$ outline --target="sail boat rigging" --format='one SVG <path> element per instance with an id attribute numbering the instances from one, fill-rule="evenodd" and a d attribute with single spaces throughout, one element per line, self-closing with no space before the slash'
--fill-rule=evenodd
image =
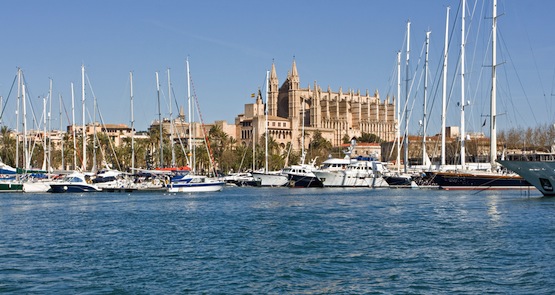
<path id="1" fill-rule="evenodd" d="M 460 171 L 455 171 L 433 172 L 433 179 L 441 188 L 449 190 L 460 189 L 480 190 L 489 189 L 529 189 L 531 185 L 523 178 L 515 174 L 509 174 L 496 171 L 477 171 L 465 169 L 465 163 L 463 154 L 464 150 L 464 139 L 461 137 L 461 163 L 464 168 Z M 496 132 L 495 128 L 496 106 L 496 60 L 497 8 L 497 1 L 493 0 L 492 33 L 492 86 L 490 98 L 490 113 L 491 127 L 490 142 L 490 160 L 495 162 L 496 154 Z M 461 111 L 461 124 L 464 124 L 464 106 L 466 103 L 462 100 Z M 464 88 L 464 75 L 461 76 L 462 82 L 461 88 Z M 466 9 L 464 0 L 461 3 L 463 11 Z M 464 98 L 464 90 L 461 90 L 462 99 Z M 462 53 L 464 53 L 464 45 L 461 45 Z M 463 20 L 466 14 L 462 12 Z M 464 43 L 465 38 L 463 35 L 462 42 Z M 464 65 L 461 71 L 464 74 Z M 464 20 L 461 25 L 464 27 Z M 462 58 L 463 63 L 465 58 Z M 464 28 L 461 31 L 464 32 Z"/>
<path id="2" fill-rule="evenodd" d="M 175 193 L 209 192 L 221 191 L 225 185 L 225 182 L 216 178 L 208 177 L 204 175 L 196 175 L 194 168 L 194 153 L 191 160 L 193 164 L 193 170 L 187 171 L 175 171 L 174 174 L 170 180 L 169 187 L 167 188 L 168 192 Z M 191 82 L 189 67 L 189 62 L 187 58 L 186 64 L 187 66 L 188 92 L 188 104 L 190 108 L 192 104 L 190 93 L 190 80 Z M 191 131 L 192 120 L 190 115 L 192 111 L 189 108 L 189 130 Z M 192 135 L 189 131 L 189 144 L 192 142 Z M 207 146 L 209 157 L 211 158 L 207 141 L 205 143 Z M 209 162 L 213 165 L 212 158 Z M 206 141 L 207 136 L 204 137 Z M 197 103 L 197 109 L 198 107 L 198 101 Z M 200 117 L 202 123 L 202 116 L 201 118 Z M 190 145 L 190 150 L 192 149 Z"/>

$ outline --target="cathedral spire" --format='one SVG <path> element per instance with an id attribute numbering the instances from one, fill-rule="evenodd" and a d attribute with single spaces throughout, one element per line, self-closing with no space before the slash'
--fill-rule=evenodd
<path id="1" fill-rule="evenodd" d="M 292 69 L 292 76 L 294 77 L 298 77 L 298 75 L 296 63 L 295 59 L 293 60 Z"/>
<path id="2" fill-rule="evenodd" d="M 276 64 L 272 63 L 270 77 L 270 79 L 277 79 L 277 74 L 276 70 L 275 65 Z"/>
<path id="3" fill-rule="evenodd" d="M 300 89 L 300 81 L 298 73 L 295 59 L 293 59 L 293 62 L 292 67 L 290 80 L 291 84 L 291 89 Z"/>
<path id="4" fill-rule="evenodd" d="M 269 80 L 270 80 L 270 92 L 273 92 L 278 91 L 278 86 L 279 88 L 278 82 L 279 84 L 277 74 L 274 62 L 272 62 L 272 63 Z"/>

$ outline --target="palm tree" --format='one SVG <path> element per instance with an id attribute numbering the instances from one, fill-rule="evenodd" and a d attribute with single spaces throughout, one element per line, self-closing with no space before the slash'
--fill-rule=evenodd
<path id="1" fill-rule="evenodd" d="M 307 155 L 311 158 L 318 157 L 317 163 L 319 164 L 328 157 L 332 148 L 331 142 L 322 137 L 321 131 L 316 130 L 312 135 L 312 139 L 310 143 Z"/>
<path id="2" fill-rule="evenodd" d="M 152 159 L 154 163 L 159 162 L 160 156 L 160 131 L 158 127 L 153 125 L 148 131 L 149 139 L 149 148 L 152 154 Z M 169 134 L 164 130 L 166 129 L 162 129 L 162 141 L 163 141 L 164 138 L 169 138 Z M 160 167 L 164 166 L 165 163 L 159 163 Z M 164 142 L 161 143 L 164 147 Z"/>
<path id="3" fill-rule="evenodd" d="M 285 164 L 285 160 L 280 154 L 280 147 L 278 143 L 270 136 L 268 138 L 268 170 L 278 170 L 283 168 Z M 258 167 L 265 167 L 265 153 L 257 153 L 257 159 Z M 266 134 L 260 137 L 260 142 L 257 146 L 257 150 L 264 150 L 266 145 L 265 138 Z M 264 146 L 264 149 L 260 148 Z"/>
<path id="4" fill-rule="evenodd" d="M 2 148 L 0 151 L 0 160 L 6 164 L 15 167 L 15 148 L 16 144 L 15 143 L 16 139 L 11 136 L 12 130 L 5 126 L 0 127 L 0 141 Z"/>
<path id="5" fill-rule="evenodd" d="M 223 128 L 219 125 L 213 125 L 209 131 L 210 146 L 213 152 L 213 156 L 217 159 L 221 160 L 223 154 L 226 149 L 228 143 L 229 137 L 222 129 Z"/>
<path id="6" fill-rule="evenodd" d="M 361 136 L 357 138 L 357 141 L 361 142 L 370 143 L 382 143 L 383 141 L 380 137 L 374 134 L 367 133 L 363 132 Z"/>

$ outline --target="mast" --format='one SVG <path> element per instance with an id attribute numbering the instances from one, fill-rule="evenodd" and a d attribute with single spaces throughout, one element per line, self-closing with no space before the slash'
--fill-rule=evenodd
<path id="1" fill-rule="evenodd" d="M 93 128 L 93 160 L 92 167 L 91 171 L 95 173 L 97 172 L 97 156 L 96 152 L 97 148 L 97 123 L 96 119 L 97 103 L 97 99 L 93 91 L 93 120 L 92 124 Z"/>
<path id="2" fill-rule="evenodd" d="M 460 104 L 461 112 L 460 124 L 461 124 L 460 138 L 461 150 L 460 148 L 461 165 L 461 169 L 465 170 L 466 163 L 466 159 L 465 141 L 466 137 L 465 130 L 465 110 L 464 112 L 465 104 L 465 19 L 466 1 L 462 0 L 461 4 L 462 6 L 461 36 L 461 60 L 460 58 L 461 66 L 461 100 Z"/>
<path id="3" fill-rule="evenodd" d="M 171 167 L 175 167 L 176 165 L 176 157 L 174 149 L 174 145 L 173 132 L 174 134 L 173 128 L 173 124 L 172 103 L 171 85 L 170 74 L 170 70 L 168 67 L 167 71 L 168 85 L 169 108 L 170 122 L 170 133 L 171 153 Z"/>
<path id="4" fill-rule="evenodd" d="M 492 169 L 496 166 L 497 150 L 496 125 L 496 86 L 497 82 L 496 77 L 496 69 L 497 65 L 496 56 L 496 50 L 497 20 L 497 0 L 493 0 L 492 33 L 492 86 L 491 91 L 490 112 L 491 110 L 490 119 L 490 162 Z"/>
<path id="5" fill-rule="evenodd" d="M 60 127 L 61 145 L 61 168 L 64 169 L 65 169 L 64 153 L 64 142 L 62 130 L 63 130 L 63 123 L 62 110 L 63 106 L 62 101 L 62 96 L 63 95 L 59 94 L 59 107 L 60 105 L 59 112 Z"/>
<path id="6" fill-rule="evenodd" d="M 22 99 L 23 121 L 23 169 L 27 170 L 28 168 L 29 170 L 29 156 L 28 152 L 27 131 L 27 120 L 26 99 L 26 87 L 24 83 L 22 85 Z"/>
<path id="7" fill-rule="evenodd" d="M 74 85 L 72 81 L 71 83 L 71 88 L 72 108 L 72 126 L 73 146 L 73 170 L 77 170 L 77 159 L 76 150 L 77 152 L 76 139 L 75 120 L 75 108 L 74 89 Z"/>
<path id="8" fill-rule="evenodd" d="M 409 98 L 409 80 L 410 76 L 409 72 L 410 50 L 410 20 L 407 23 L 407 37 L 406 60 L 406 83 L 405 92 L 406 90 L 405 96 L 406 100 L 405 101 L 405 126 L 404 149 L 404 172 L 407 173 L 408 168 L 408 148 L 409 142 L 408 135 L 409 137 L 408 130 L 408 115 L 407 117 L 408 107 L 407 109 Z"/>
<path id="9" fill-rule="evenodd" d="M 130 71 L 130 98 L 131 118 L 131 172 L 134 172 L 135 164 L 135 159 L 134 140 L 134 132 L 135 134 L 134 125 L 134 119 L 133 92 L 133 73 L 134 72 Z"/>
<path id="10" fill-rule="evenodd" d="M 265 115 L 265 128 L 266 132 L 265 137 L 265 173 L 268 173 L 268 124 L 268 108 L 267 103 L 268 105 L 269 88 L 268 86 L 269 80 L 269 71 L 266 71 L 266 96 Z"/>
<path id="11" fill-rule="evenodd" d="M 397 96 L 395 106 L 397 109 L 396 117 L 397 116 L 396 124 L 395 129 L 396 127 L 396 139 L 397 153 L 396 162 L 397 172 L 401 171 L 400 170 L 400 154 L 401 150 L 400 139 L 400 122 L 401 118 L 400 113 L 400 106 L 401 84 L 401 51 L 398 51 L 397 56 Z"/>
<path id="12" fill-rule="evenodd" d="M 47 123 L 46 114 L 47 98 L 43 96 L 43 163 L 41 169 L 42 170 L 46 170 L 47 164 L 47 148 L 46 131 L 47 133 L 46 127 Z"/>
<path id="13" fill-rule="evenodd" d="M 187 87 L 188 109 L 188 120 L 189 136 L 188 140 L 189 154 L 191 166 L 192 171 L 195 172 L 195 157 L 192 156 L 193 149 L 192 144 L 192 109 L 191 100 L 190 87 L 191 89 L 190 81 L 190 77 L 189 62 L 187 57 L 186 61 L 187 81 Z"/>
<path id="14" fill-rule="evenodd" d="M 19 166 L 19 130 L 20 112 L 19 114 L 20 107 L 20 103 L 22 92 L 22 87 L 21 70 L 19 67 L 17 71 L 18 87 L 17 101 L 16 116 L 16 150 L 15 163 L 15 167 L 18 168 Z"/>
<path id="15" fill-rule="evenodd" d="M 52 141 L 50 137 L 52 133 L 52 99 L 53 101 L 52 88 L 53 81 L 50 77 L 50 84 L 49 99 L 48 124 L 48 130 L 49 134 L 48 141 L 48 171 L 52 171 L 51 156 L 51 151 L 52 151 L 51 147 L 51 143 Z"/>
<path id="16" fill-rule="evenodd" d="M 427 101 L 428 79 L 428 63 L 429 43 L 431 31 L 427 31 L 426 34 L 426 44 L 425 61 L 425 65 L 424 88 L 423 111 L 423 125 L 422 148 L 422 166 L 427 162 L 428 155 L 427 157 L 426 143 L 427 123 Z"/>
<path id="17" fill-rule="evenodd" d="M 300 96 L 301 100 L 302 111 L 302 115 L 301 142 L 301 164 L 304 164 L 305 158 L 305 141 L 304 137 L 305 127 L 305 109 L 304 98 Z"/>
<path id="18" fill-rule="evenodd" d="M 254 171 L 256 170 L 255 161 L 255 154 L 256 146 L 254 138 L 255 138 L 255 126 L 253 126 L 252 134 L 251 138 L 253 147 L 252 158 L 253 162 L 252 163 L 252 171 Z"/>
<path id="19" fill-rule="evenodd" d="M 156 73 L 156 79 L 157 97 L 158 107 L 159 127 L 159 137 L 160 145 L 159 143 L 160 155 L 159 166 L 164 168 L 163 159 L 163 134 L 162 118 L 161 114 L 160 97 L 159 73 L 157 71 Z"/>
<path id="20" fill-rule="evenodd" d="M 83 128 L 82 132 L 83 144 L 82 143 L 83 151 L 83 156 L 82 171 L 86 171 L 87 167 L 86 146 L 87 137 L 86 132 L 86 126 L 85 105 L 85 69 L 83 64 L 81 68 L 82 70 L 82 85 L 81 83 L 82 89 L 82 124 Z"/>
<path id="21" fill-rule="evenodd" d="M 441 166 L 444 166 L 446 164 L 445 155 L 446 133 L 445 135 L 446 123 L 446 108 L 447 86 L 447 72 L 448 50 L 448 37 L 449 17 L 450 7 L 447 7 L 446 19 L 445 32 L 444 55 L 443 62 L 443 77 L 442 98 L 442 102 L 441 125 Z"/>

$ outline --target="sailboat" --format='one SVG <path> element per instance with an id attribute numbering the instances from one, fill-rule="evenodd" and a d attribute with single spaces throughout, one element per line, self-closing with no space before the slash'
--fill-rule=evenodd
<path id="1" fill-rule="evenodd" d="M 268 166 L 268 139 L 269 135 L 268 128 L 268 107 L 269 85 L 269 73 L 267 70 L 266 75 L 266 93 L 265 116 L 265 166 L 260 170 L 252 172 L 252 176 L 256 179 L 260 180 L 261 186 L 270 187 L 274 187 L 285 186 L 288 182 L 288 177 L 281 172 L 283 171 L 269 171 Z"/>
<path id="2" fill-rule="evenodd" d="M 475 170 L 469 170 L 465 161 L 465 157 L 464 108 L 466 104 L 464 96 L 464 40 L 465 0 L 462 0 L 462 32 L 461 55 L 461 102 L 459 105 L 461 108 L 461 165 L 462 169 L 458 171 L 447 171 L 431 172 L 433 181 L 439 185 L 441 189 L 452 190 L 476 190 L 493 189 L 497 190 L 508 189 L 529 189 L 532 185 L 519 175 L 502 169 L 496 164 L 497 155 L 496 122 L 496 71 L 497 63 L 496 59 L 497 15 L 497 1 L 493 0 L 492 31 L 492 84 L 490 96 L 490 159 L 491 171 Z"/>
<path id="3" fill-rule="evenodd" d="M 46 193 L 51 189 L 50 184 L 52 180 L 49 173 L 51 171 L 50 167 L 50 148 L 49 143 L 47 146 L 47 114 L 46 108 L 47 102 L 47 98 L 43 98 L 43 136 L 43 164 L 41 170 L 18 169 L 18 173 L 22 173 L 23 192 L 30 193 Z M 50 79 L 50 85 L 48 99 L 50 102 L 50 107 L 51 109 L 52 91 L 52 79 Z M 47 113 L 51 114 L 51 110 Z"/>
<path id="4" fill-rule="evenodd" d="M 409 187 L 413 188 L 417 186 L 413 179 L 413 174 L 408 172 L 405 164 L 405 171 L 401 171 L 400 164 L 400 153 L 401 149 L 400 142 L 400 122 L 401 118 L 400 114 L 401 76 L 400 78 L 401 70 L 401 50 L 397 54 L 397 103 L 395 103 L 395 108 L 397 109 L 396 116 L 396 124 L 395 143 L 397 147 L 396 169 L 392 170 L 388 169 L 384 174 L 383 177 L 390 187 Z M 410 45 L 410 21 L 407 24 L 407 57 L 406 64 L 407 68 L 406 70 L 407 76 L 406 81 L 407 85 L 406 100 L 405 104 L 408 104 L 408 83 L 409 79 L 408 72 Z M 405 157 L 404 162 L 407 163 L 408 159 L 408 153 L 405 153 Z M 404 117 L 407 118 L 407 111 L 405 106 L 405 112 Z M 405 146 L 405 150 L 408 150 L 408 146 Z M 426 37 L 428 42 L 429 33 Z M 407 125 L 407 120 L 405 120 L 405 125 Z"/>
<path id="5" fill-rule="evenodd" d="M 14 192 L 45 192 L 50 188 L 44 180 L 46 171 L 30 168 L 31 159 L 31 154 L 29 146 L 29 140 L 27 136 L 27 105 L 28 103 L 26 85 L 24 81 L 22 70 L 18 68 L 17 78 L 18 84 L 18 92 L 17 113 L 19 114 L 20 98 L 23 113 L 23 117 L 21 122 L 23 126 L 23 166 L 19 168 L 19 157 L 16 151 L 16 168 L 10 167 L 2 163 L 2 169 L 0 169 L 0 173 L 7 176 L 0 179 L 0 191 Z M 43 105 L 44 137 L 43 135 L 44 158 L 45 164 L 47 159 L 46 136 L 46 98 L 43 98 Z M 49 96 L 51 96 L 52 90 L 52 81 L 51 79 Z M 19 144 L 19 135 L 16 138 L 16 144 Z M 19 125 L 19 118 L 18 114 L 17 121 Z"/>
<path id="6" fill-rule="evenodd" d="M 190 90 L 190 79 L 189 62 L 187 58 L 186 64 L 188 84 L 188 96 L 189 118 L 189 153 L 191 154 L 192 170 L 179 170 L 175 171 L 169 182 L 167 191 L 171 193 L 184 193 L 207 192 L 212 192 L 221 191 L 225 185 L 225 182 L 219 179 L 210 177 L 203 175 L 197 175 L 194 170 L 195 168 L 194 154 L 192 148 L 192 106 Z M 211 164 L 212 162 L 210 152 L 208 152 Z"/>
<path id="7" fill-rule="evenodd" d="M 49 183 L 50 187 L 51 187 L 50 192 L 56 193 L 77 192 L 100 192 L 101 190 L 98 186 L 92 183 L 91 173 L 83 172 L 87 170 L 86 145 L 87 137 L 86 130 L 85 103 L 86 99 L 85 92 L 85 66 L 81 65 L 81 81 L 82 103 L 82 122 L 83 154 L 83 159 L 81 171 L 75 171 L 63 177 L 62 179 Z M 72 85 L 72 103 L 73 101 L 73 83 Z M 93 169 L 95 169 L 95 164 L 93 160 Z M 94 108 L 96 108 L 96 99 Z"/>

